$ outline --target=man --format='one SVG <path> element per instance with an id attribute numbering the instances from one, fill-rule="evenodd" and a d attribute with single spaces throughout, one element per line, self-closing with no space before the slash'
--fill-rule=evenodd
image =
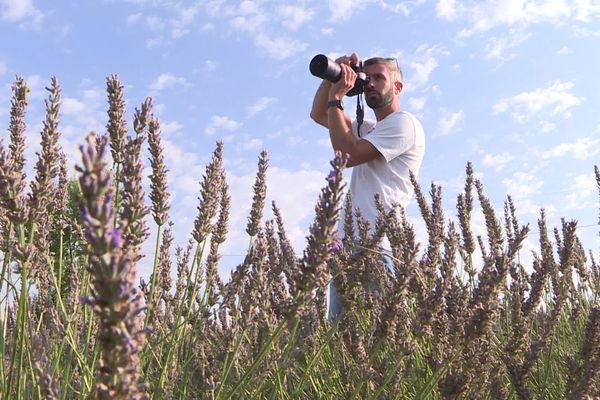
<path id="1" fill-rule="evenodd" d="M 374 199 L 377 192 L 387 211 L 396 205 L 406 207 L 413 193 L 413 189 L 409 176 L 409 170 L 417 175 L 424 155 L 425 139 L 422 126 L 412 114 L 400 110 L 399 96 L 403 88 L 402 73 L 395 59 L 373 58 L 366 60 L 363 64 L 363 71 L 367 78 L 364 93 L 366 103 L 374 112 L 377 121 L 364 120 L 358 133 L 358 123 L 344 113 L 342 98 L 353 88 L 357 75 L 350 65 L 358 65 L 359 59 L 357 53 L 341 57 L 335 61 L 341 66 L 341 78 L 335 84 L 324 80 L 316 93 L 310 115 L 313 120 L 328 129 L 333 149 L 349 155 L 348 166 L 353 168 L 349 189 L 352 195 L 353 206 L 361 211 L 363 217 L 374 226 L 378 213 Z M 330 285 L 330 294 L 329 319 L 335 319 L 341 311 L 341 303 L 335 287 Z M 386 238 L 380 247 L 384 250 L 390 250 L 389 243 Z"/>

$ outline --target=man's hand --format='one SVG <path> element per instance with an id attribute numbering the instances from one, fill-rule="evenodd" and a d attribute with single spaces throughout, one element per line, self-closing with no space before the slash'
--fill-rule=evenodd
<path id="1" fill-rule="evenodd" d="M 359 63 L 359 57 L 357 53 L 352 53 L 351 55 L 347 56 L 343 56 L 336 59 L 335 62 L 339 64 L 356 65 L 360 64 Z"/>
<path id="2" fill-rule="evenodd" d="M 340 57 L 334 61 L 340 65 L 342 74 L 340 80 L 331 86 L 329 93 L 329 100 L 341 100 L 346 94 L 349 91 L 354 87 L 357 75 L 351 66 L 357 66 L 359 62 L 359 57 L 357 53 L 352 53 L 352 55 Z"/>
<path id="3" fill-rule="evenodd" d="M 349 65 L 345 64 L 340 64 L 342 73 L 339 81 L 334 84 L 331 88 L 329 92 L 329 100 L 341 100 L 354 86 L 356 80 L 357 74 Z"/>

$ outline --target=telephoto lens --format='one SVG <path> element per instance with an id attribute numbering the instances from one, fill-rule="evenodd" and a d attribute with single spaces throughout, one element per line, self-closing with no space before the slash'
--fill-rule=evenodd
<path id="1" fill-rule="evenodd" d="M 338 81 L 341 77 L 341 66 L 323 54 L 320 54 L 313 57 L 311 61 L 309 66 L 311 74 L 322 79 L 330 81 L 334 83 Z"/>

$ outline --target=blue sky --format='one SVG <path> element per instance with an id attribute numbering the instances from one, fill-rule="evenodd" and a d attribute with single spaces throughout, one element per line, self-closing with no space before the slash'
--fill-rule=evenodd
<path id="1" fill-rule="evenodd" d="M 63 88 L 62 143 L 73 165 L 79 158 L 77 147 L 90 130 L 104 133 L 106 122 L 105 78 L 116 72 L 125 86 L 129 121 L 146 96 L 152 96 L 163 128 L 177 243 L 185 246 L 195 218 L 200 178 L 217 140 L 225 141 L 225 160 L 233 201 L 229 239 L 223 248 L 223 272 L 239 261 L 249 243 L 245 231 L 258 155 L 263 148 L 269 153 L 268 199 L 278 203 L 291 239 L 300 254 L 332 153 L 327 132 L 309 119 L 309 111 L 318 80 L 309 74 L 308 63 L 315 54 L 324 53 L 332 57 L 356 51 L 363 59 L 372 56 L 397 57 L 404 71 L 406 82 L 400 105 L 419 117 L 426 131 L 427 149 L 419 180 L 426 190 L 433 181 L 442 185 L 447 218 L 455 218 L 456 194 L 463 188 L 465 163 L 470 160 L 500 215 L 506 194 L 512 194 L 522 223 L 531 222 L 533 231 L 524 251 L 537 247 L 536 223 L 540 208 L 546 208 L 550 226 L 558 226 L 561 217 L 578 220 L 584 246 L 598 254 L 598 194 L 592 168 L 600 163 L 600 56 L 600 0 L 501 1 L 421 0 L 238 1 L 118 0 L 0 0 L 0 120 L 7 128 L 11 86 L 16 74 L 23 76 L 32 89 L 27 117 L 29 169 L 33 168 L 43 116 L 44 88 L 55 75 Z M 414 201 L 406 211 L 422 236 L 424 228 Z M 475 232 L 483 233 L 483 216 L 474 214 Z M 346 109 L 354 110 L 354 99 L 346 100 Z"/>

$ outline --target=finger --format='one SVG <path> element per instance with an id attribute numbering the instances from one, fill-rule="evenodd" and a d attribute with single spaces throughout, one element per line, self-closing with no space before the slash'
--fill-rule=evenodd
<path id="1" fill-rule="evenodd" d="M 349 57 L 351 61 L 351 64 L 356 65 L 360 64 L 359 63 L 359 57 L 357 53 L 355 52 L 353 52 Z"/>
<path id="2" fill-rule="evenodd" d="M 346 64 L 341 64 L 342 70 L 342 77 L 346 86 L 349 87 L 353 86 L 356 78 L 356 74 L 354 71 L 350 66 Z"/>

